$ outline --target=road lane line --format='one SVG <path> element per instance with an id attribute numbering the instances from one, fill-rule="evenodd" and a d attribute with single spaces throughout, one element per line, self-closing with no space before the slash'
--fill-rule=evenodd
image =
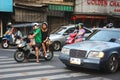
<path id="1" fill-rule="evenodd" d="M 31 66 L 27 67 L 29 66 L 24 67 L 14 68 L 5 69 L 1 69 L 0 72 L 6 72 L 15 71 L 19 71 L 30 70 L 34 70 L 47 68 L 55 68 L 55 66 L 47 65 L 43 65 L 45 66 Z M 39 64 L 39 63 L 38 62 L 38 64 Z"/>
<path id="2" fill-rule="evenodd" d="M 6 61 L 15 60 L 13 58 L 0 58 L 0 61 Z"/>
<path id="3" fill-rule="evenodd" d="M 1 65 L 0 63 L 0 68 L 4 68 L 11 67 L 16 67 L 27 66 L 34 65 L 38 65 L 38 63 L 31 63 L 27 62 L 29 63 L 21 63 L 11 64 L 7 65 L 9 64 Z M 41 64 L 40 62 L 39 64 Z"/>
<path id="4" fill-rule="evenodd" d="M 102 77 L 92 77 L 94 78 L 82 79 L 78 79 L 81 80 L 113 80 L 111 79 L 110 79 Z"/>
<path id="5" fill-rule="evenodd" d="M 4 62 L 0 62 L 0 65 L 13 63 L 18 63 L 15 61 L 8 61 Z"/>
<path id="6" fill-rule="evenodd" d="M 37 71 L 31 72 L 33 71 L 29 72 L 25 72 L 17 73 L 8 74 L 0 75 L 0 78 L 3 78 L 1 79 L 6 78 L 11 78 L 16 77 L 29 76 L 38 75 L 43 74 L 41 75 L 46 74 L 58 73 L 65 72 L 71 72 L 71 70 L 63 69 L 52 69 L 54 70 L 49 70 L 41 71 Z M 29 79 L 28 78 L 28 80 L 29 80 Z"/>
<path id="7" fill-rule="evenodd" d="M 31 78 L 19 79 L 16 80 L 52 80 L 55 79 L 53 80 L 66 78 L 71 78 L 83 76 L 89 76 L 89 74 L 87 74 L 81 73 L 83 74 L 76 72 L 77 73 L 73 72 L 75 73 L 68 73 L 58 74 L 49 76 L 37 77 Z"/>
<path id="8" fill-rule="evenodd" d="M 0 59 L 8 58 L 8 56 L 0 56 Z"/>

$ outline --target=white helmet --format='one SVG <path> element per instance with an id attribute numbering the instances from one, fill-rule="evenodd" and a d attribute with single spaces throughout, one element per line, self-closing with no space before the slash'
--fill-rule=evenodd
<path id="1" fill-rule="evenodd" d="M 7 25 L 12 25 L 11 21 L 10 23 L 9 21 Z"/>
<path id="2" fill-rule="evenodd" d="M 40 25 L 37 23 L 33 23 L 33 26 L 35 26 L 35 29 L 40 28 L 38 26 Z"/>

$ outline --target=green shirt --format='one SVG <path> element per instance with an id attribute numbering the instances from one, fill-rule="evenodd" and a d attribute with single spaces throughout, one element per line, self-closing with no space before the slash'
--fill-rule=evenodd
<path id="1" fill-rule="evenodd" d="M 35 38 L 35 42 L 38 43 L 42 43 L 42 36 L 40 28 L 39 28 L 35 30 L 34 34 L 36 34 Z"/>

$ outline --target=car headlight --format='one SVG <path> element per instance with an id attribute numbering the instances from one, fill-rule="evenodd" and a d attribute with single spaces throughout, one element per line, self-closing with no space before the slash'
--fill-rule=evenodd
<path id="1" fill-rule="evenodd" d="M 99 59 L 104 57 L 104 52 L 96 51 L 90 51 L 88 55 L 88 58 L 95 58 Z"/>
<path id="2" fill-rule="evenodd" d="M 66 54 L 69 55 L 70 51 L 70 49 L 66 48 L 62 48 L 61 52 L 62 54 Z"/>

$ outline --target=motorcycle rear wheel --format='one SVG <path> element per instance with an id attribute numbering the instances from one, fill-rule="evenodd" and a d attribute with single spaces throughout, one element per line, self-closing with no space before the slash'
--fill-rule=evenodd
<path id="1" fill-rule="evenodd" d="M 53 57 L 54 56 L 53 51 L 49 51 L 47 54 L 49 55 L 46 57 L 45 58 L 46 61 L 50 61 Z"/>
<path id="2" fill-rule="evenodd" d="M 7 49 L 9 46 L 9 42 L 5 40 L 3 40 L 1 44 L 2 48 Z"/>

